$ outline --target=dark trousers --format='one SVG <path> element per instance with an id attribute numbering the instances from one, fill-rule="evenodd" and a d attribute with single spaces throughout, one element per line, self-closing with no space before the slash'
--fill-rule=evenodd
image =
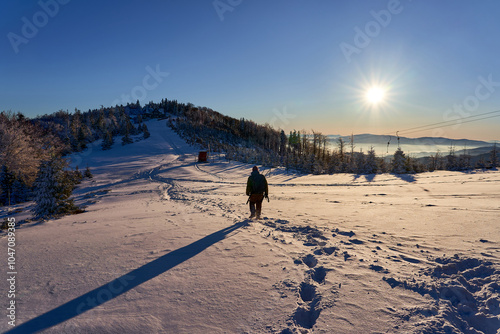
<path id="1" fill-rule="evenodd" d="M 262 194 L 252 194 L 249 199 L 249 203 L 251 215 L 252 216 L 260 217 L 261 213 L 263 198 L 264 200 L 264 195 Z"/>

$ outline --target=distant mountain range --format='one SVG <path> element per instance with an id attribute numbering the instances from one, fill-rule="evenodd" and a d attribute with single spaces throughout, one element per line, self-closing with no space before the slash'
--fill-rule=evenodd
<path id="1" fill-rule="evenodd" d="M 427 137 L 411 138 L 400 136 L 399 141 L 397 136 L 365 134 L 354 135 L 355 151 L 363 150 L 366 153 L 372 146 L 378 154 L 384 153 L 391 154 L 395 151 L 398 145 L 406 152 L 418 157 L 429 156 L 439 151 L 443 154 L 447 154 L 452 146 L 456 154 L 462 154 L 466 150 L 468 154 L 475 156 L 490 152 L 494 142 L 465 139 L 453 139 L 441 137 Z M 331 146 L 336 148 L 339 138 L 342 138 L 348 148 L 352 136 L 331 135 L 327 136 Z"/>
<path id="2" fill-rule="evenodd" d="M 492 143 L 483 141 L 464 139 L 453 139 L 441 137 L 429 137 L 409 138 L 400 136 L 399 141 L 400 145 L 445 145 L 459 147 L 470 147 L 491 146 Z M 395 136 L 366 134 L 361 134 L 357 135 L 354 135 L 354 142 L 362 144 L 366 143 L 377 144 L 397 143 L 399 139 Z M 327 137 L 332 141 L 336 141 L 340 136 L 345 142 L 349 142 L 351 136 L 329 135 Z"/>

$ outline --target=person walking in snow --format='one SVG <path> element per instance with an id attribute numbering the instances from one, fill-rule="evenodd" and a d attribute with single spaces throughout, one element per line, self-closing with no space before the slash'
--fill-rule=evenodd
<path id="1" fill-rule="evenodd" d="M 254 166 L 251 174 L 247 182 L 246 193 L 249 197 L 250 209 L 251 214 L 249 218 L 253 218 L 260 219 L 262 204 L 264 198 L 268 198 L 268 184 L 265 176 L 259 173 L 258 167 Z"/>

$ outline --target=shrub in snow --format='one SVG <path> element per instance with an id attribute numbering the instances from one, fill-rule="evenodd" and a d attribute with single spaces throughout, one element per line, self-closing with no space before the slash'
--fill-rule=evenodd
<path id="1" fill-rule="evenodd" d="M 93 176 L 91 172 L 89 167 L 87 166 L 84 173 L 84 177 L 89 178 L 93 178 Z"/>
<path id="2" fill-rule="evenodd" d="M 54 158 L 50 160 L 42 162 L 39 168 L 39 172 L 35 183 L 34 198 L 35 206 L 32 210 L 36 218 L 48 218 L 64 214 L 76 212 L 78 209 L 70 197 L 74 188 L 74 183 L 70 173 L 65 172 L 64 169 L 68 165 L 67 161 L 61 158 Z"/>
<path id="3" fill-rule="evenodd" d="M 72 180 L 74 184 L 80 184 L 83 179 L 83 174 L 79 169 L 77 165 L 75 171 L 71 172 L 67 172 L 69 176 Z"/>

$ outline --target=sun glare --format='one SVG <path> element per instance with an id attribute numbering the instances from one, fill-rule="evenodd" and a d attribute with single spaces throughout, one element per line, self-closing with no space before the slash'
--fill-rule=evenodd
<path id="1" fill-rule="evenodd" d="M 379 87 L 371 87 L 366 93 L 365 97 L 368 102 L 375 105 L 380 103 L 384 101 L 385 93 L 384 89 L 383 89 Z"/>

